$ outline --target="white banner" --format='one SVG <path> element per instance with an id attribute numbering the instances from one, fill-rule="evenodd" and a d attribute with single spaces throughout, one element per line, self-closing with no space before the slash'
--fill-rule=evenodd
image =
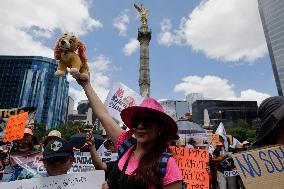
<path id="1" fill-rule="evenodd" d="M 46 169 L 45 169 L 42 161 L 41 160 L 42 157 L 41 152 L 30 152 L 30 154 L 25 154 L 11 155 L 11 159 L 13 166 L 14 167 L 9 167 L 9 166 L 5 168 L 3 177 L 2 181 L 7 182 L 7 181 L 11 181 L 23 179 L 35 177 L 41 177 L 45 175 L 46 173 Z M 75 161 L 72 165 L 68 173 L 72 173 L 83 172 L 94 171 L 95 169 L 94 165 L 92 163 L 90 152 L 76 152 L 74 153 Z M 16 172 L 18 172 L 21 174 L 16 174 Z"/>
<path id="2" fill-rule="evenodd" d="M 11 189 L 75 189 L 79 188 L 90 189 L 101 189 L 102 184 L 104 181 L 105 174 L 104 171 L 91 171 L 91 172 L 67 174 L 56 176 L 37 178 L 28 179 L 20 180 L 12 182 L 3 182 L 0 184 L 0 188 Z"/>
<path id="3" fill-rule="evenodd" d="M 133 90 L 121 83 L 115 83 L 111 90 L 109 92 L 104 104 L 105 104 L 106 107 L 110 115 L 121 123 L 123 123 L 121 119 L 120 114 L 122 110 L 128 107 L 135 106 L 139 106 L 143 100 L 143 97 L 141 96 Z"/>

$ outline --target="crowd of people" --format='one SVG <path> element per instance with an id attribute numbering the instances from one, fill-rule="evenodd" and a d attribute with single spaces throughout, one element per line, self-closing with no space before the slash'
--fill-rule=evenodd
<path id="1" fill-rule="evenodd" d="M 46 170 L 44 177 L 66 174 L 75 160 L 74 155 L 74 151 L 89 151 L 93 164 L 97 170 L 105 170 L 106 180 L 102 185 L 102 189 L 143 189 L 147 188 L 152 189 L 173 189 L 184 188 L 184 184 L 181 172 L 176 161 L 171 154 L 170 146 L 190 148 L 197 148 L 195 139 L 189 139 L 186 144 L 182 144 L 177 133 L 178 128 L 176 122 L 164 112 L 163 108 L 154 98 L 145 98 L 139 106 L 131 106 L 121 111 L 121 118 L 129 131 L 124 130 L 114 121 L 88 80 L 80 80 L 80 73 L 73 73 L 73 76 L 85 91 L 92 109 L 101 123 L 105 130 L 108 138 L 98 150 L 94 144 L 94 138 L 91 131 L 86 132 L 86 137 L 84 143 L 77 148 L 68 141 L 62 139 L 60 132 L 55 130 L 51 131 L 40 144 L 36 146 L 37 141 L 33 136 L 33 131 L 29 128 L 25 128 L 23 138 L 13 143 L 2 143 L 0 150 L 1 163 L 0 164 L 0 179 L 2 179 L 4 169 L 15 162 L 11 162 L 10 154 L 23 154 L 27 152 L 42 152 L 42 161 Z M 225 149 L 224 142 L 224 138 L 220 137 L 220 141 L 211 147 L 207 170 L 210 176 L 210 181 L 209 186 L 213 189 L 230 189 L 245 188 L 240 176 L 232 177 L 225 177 L 224 172 L 235 170 L 235 166 L 231 154 L 255 148 L 259 148 L 267 145 L 284 144 L 284 97 L 277 96 L 268 98 L 262 102 L 258 110 L 258 115 L 261 120 L 261 124 L 257 128 L 257 140 L 252 144 L 245 142 L 237 144 L 233 148 Z M 22 172 L 24 168 L 16 164 L 12 166 L 13 174 L 9 181 L 32 178 L 32 174 Z M 118 158 L 114 161 L 104 162 L 101 157 L 104 149 L 110 150 L 112 152 L 118 152 Z"/>

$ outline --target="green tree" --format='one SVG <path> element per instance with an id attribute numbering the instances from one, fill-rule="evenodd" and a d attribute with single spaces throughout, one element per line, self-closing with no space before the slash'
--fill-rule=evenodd
<path id="1" fill-rule="evenodd" d="M 227 132 L 227 134 L 229 134 L 236 138 L 240 141 L 242 141 L 246 140 L 250 142 L 253 142 L 256 138 L 256 126 L 259 122 L 259 120 L 254 120 L 251 125 L 246 122 L 245 120 L 240 119 L 236 121 L 238 122 L 234 122 L 232 126 L 226 130 Z"/>

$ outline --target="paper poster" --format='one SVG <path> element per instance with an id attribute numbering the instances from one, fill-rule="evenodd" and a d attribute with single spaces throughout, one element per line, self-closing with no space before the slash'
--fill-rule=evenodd
<path id="1" fill-rule="evenodd" d="M 45 170 L 42 160 L 41 162 L 42 154 L 42 153 L 38 151 L 29 151 L 25 152 L 22 152 L 12 153 L 10 157 L 11 161 L 11 167 L 7 167 L 4 171 L 3 181 L 5 182 L 36 177 L 43 177 L 46 173 L 46 168 Z M 94 165 L 92 163 L 90 152 L 76 152 L 74 153 L 75 161 L 72 165 L 68 173 L 74 173 L 83 172 L 94 171 L 95 169 Z"/>
<path id="2" fill-rule="evenodd" d="M 22 139 L 24 135 L 24 130 L 27 122 L 28 116 L 28 112 L 25 112 L 18 115 L 9 117 L 6 127 L 6 130 L 5 135 L 3 140 L 4 142 L 11 141 L 19 139 Z"/>
<path id="3" fill-rule="evenodd" d="M 89 189 L 101 189 L 102 183 L 103 183 L 105 179 L 105 175 L 104 171 L 102 171 L 96 170 L 98 171 L 93 171 L 89 172 L 81 173 L 66 174 L 58 176 L 45 177 L 39 178 L 25 179 L 12 182 L 4 182 L 0 183 L 0 188 L 15 189 L 76 189 L 80 188 Z"/>
<path id="4" fill-rule="evenodd" d="M 247 151 L 243 153 L 237 154 L 233 154 L 234 162 L 238 170 L 238 172 L 241 177 L 244 184 L 247 189 L 268 189 L 266 188 L 275 189 L 283 189 L 284 185 L 283 186 L 284 180 L 284 146 L 276 146 L 268 148 L 255 150 L 251 151 Z"/>
<path id="5" fill-rule="evenodd" d="M 143 100 L 143 97 L 141 96 L 133 90 L 121 83 L 116 83 L 109 92 L 107 97 L 105 103 L 104 103 L 110 115 L 114 118 L 121 123 L 123 123 L 121 119 L 120 114 L 122 110 L 128 107 L 135 106 L 139 106 Z"/>
<path id="6" fill-rule="evenodd" d="M 206 169 L 209 162 L 209 155 L 208 150 L 196 149 L 181 148 L 170 146 L 171 150 L 176 161 L 180 169 L 183 179 L 186 184 L 186 188 L 189 189 L 209 189 L 209 174 L 207 170 Z"/>

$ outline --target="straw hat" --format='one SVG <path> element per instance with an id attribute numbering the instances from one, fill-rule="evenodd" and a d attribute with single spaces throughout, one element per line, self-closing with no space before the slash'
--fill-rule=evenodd
<path id="1" fill-rule="evenodd" d="M 164 123 L 163 125 L 166 129 L 166 133 L 168 137 L 168 139 L 173 139 L 177 132 L 178 127 L 177 126 L 176 122 L 169 116 L 165 113 L 163 108 L 155 99 L 151 98 L 145 98 L 141 104 L 139 105 L 141 106 L 132 106 L 125 109 L 121 111 L 121 117 L 126 126 L 130 129 L 132 129 L 131 120 L 135 115 L 138 112 L 142 111 L 146 111 L 152 113 L 159 116 L 159 117 L 163 122 Z"/>

